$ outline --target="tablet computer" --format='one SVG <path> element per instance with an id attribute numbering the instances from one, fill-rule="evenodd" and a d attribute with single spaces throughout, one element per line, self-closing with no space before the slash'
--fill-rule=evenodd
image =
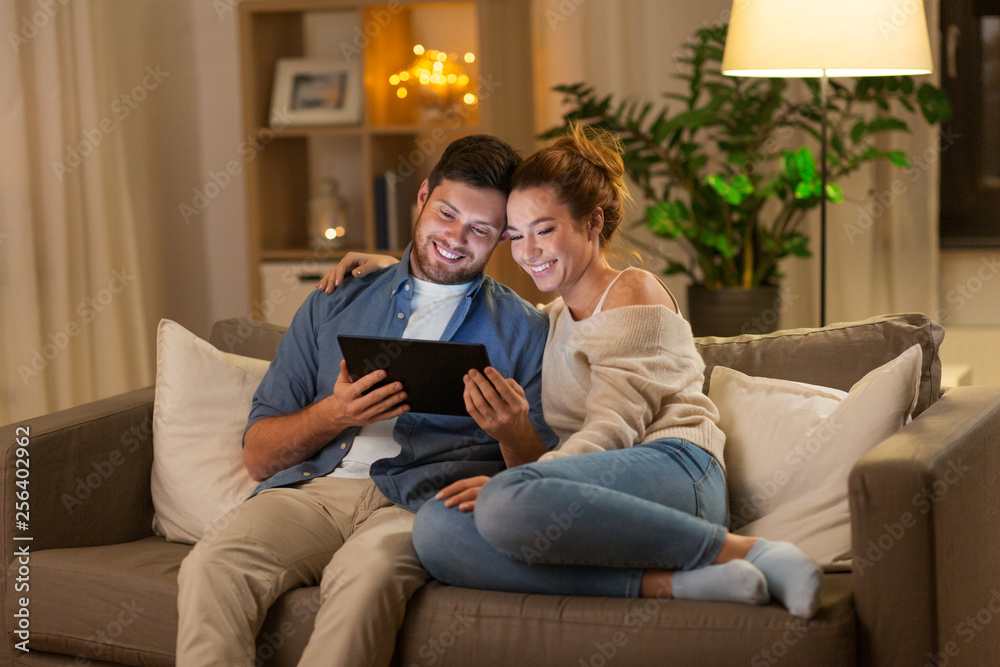
<path id="1" fill-rule="evenodd" d="M 468 416 L 463 398 L 464 384 L 462 377 L 472 368 L 482 372 L 490 363 L 486 348 L 483 344 L 345 335 L 338 335 L 338 341 L 352 381 L 379 369 L 386 369 L 387 377 L 373 388 L 397 381 L 401 383 L 408 396 L 405 402 L 410 406 L 411 412 L 461 416 Z"/>

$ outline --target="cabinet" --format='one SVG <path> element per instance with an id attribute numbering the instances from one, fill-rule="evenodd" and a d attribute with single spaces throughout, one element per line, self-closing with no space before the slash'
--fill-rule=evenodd
<path id="1" fill-rule="evenodd" d="M 376 177 L 393 170 L 401 201 L 415 203 L 418 187 L 449 142 L 470 133 L 491 133 L 503 138 L 525 155 L 535 148 L 529 0 L 370 2 L 363 0 L 246 0 L 239 5 L 243 121 L 246 137 L 247 209 L 253 309 L 266 317 L 272 303 L 287 296 L 262 289 L 263 271 L 272 263 L 284 263 L 282 275 L 313 275 L 351 250 L 377 250 Z M 363 80 L 361 122 L 347 125 L 269 125 L 276 63 L 285 57 L 359 62 Z M 466 67 L 477 102 L 434 115 L 413 94 L 402 100 L 389 81 L 392 74 L 406 69 L 414 59 L 414 44 L 448 52 L 473 53 L 476 59 Z M 334 178 L 348 207 L 348 222 L 341 248 L 317 250 L 309 247 L 309 200 L 321 182 Z M 513 263 L 506 245 L 499 247 L 486 272 L 533 301 L 542 300 L 530 279 Z M 410 222 L 410 206 L 400 204 L 399 219 Z M 395 246 L 388 251 L 398 256 L 404 248 Z"/>

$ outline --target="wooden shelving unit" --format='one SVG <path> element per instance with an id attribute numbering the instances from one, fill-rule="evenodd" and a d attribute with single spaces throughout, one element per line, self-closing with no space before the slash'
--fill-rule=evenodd
<path id="1" fill-rule="evenodd" d="M 404 198 L 415 202 L 417 189 L 450 140 L 481 131 L 500 136 L 525 154 L 534 149 L 529 0 L 476 0 L 391 3 L 356 0 L 246 0 L 240 4 L 243 126 L 248 137 L 256 137 L 261 147 L 247 164 L 249 247 L 254 309 L 260 308 L 262 263 L 335 260 L 350 250 L 376 250 L 375 176 L 407 166 L 413 169 L 400 185 Z M 363 112 L 360 124 L 269 128 L 275 64 L 283 58 L 361 59 L 363 75 Z M 388 76 L 407 67 L 413 58 L 412 46 L 426 39 L 428 48 L 475 52 L 476 62 L 469 72 L 479 103 L 443 120 L 427 121 L 416 98 L 398 99 Z M 308 245 L 308 201 L 320 178 L 337 178 L 352 221 L 342 249 L 318 253 Z M 531 280 L 514 264 L 506 247 L 499 248 L 487 271 L 532 301 L 540 300 Z"/>

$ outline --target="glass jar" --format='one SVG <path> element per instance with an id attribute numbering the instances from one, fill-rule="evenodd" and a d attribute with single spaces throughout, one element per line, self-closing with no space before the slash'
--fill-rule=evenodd
<path id="1" fill-rule="evenodd" d="M 310 247 L 316 250 L 329 250 L 344 247 L 347 222 L 347 205 L 340 193 L 337 181 L 330 178 L 321 180 L 318 187 L 310 199 L 309 206 L 309 223 Z"/>

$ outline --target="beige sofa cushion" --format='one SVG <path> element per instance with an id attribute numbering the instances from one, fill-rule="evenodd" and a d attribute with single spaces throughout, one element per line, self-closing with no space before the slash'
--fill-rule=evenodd
<path id="1" fill-rule="evenodd" d="M 709 396 L 719 409 L 719 425 L 726 434 L 726 456 L 731 518 L 730 529 L 740 534 L 794 543 L 820 565 L 850 568 L 851 544 L 848 478 L 856 460 L 907 424 L 918 396 L 921 361 L 920 345 L 914 345 L 897 358 L 869 373 L 846 394 L 833 389 L 789 381 L 752 377 L 722 366 L 714 368 Z"/>
<path id="2" fill-rule="evenodd" d="M 526 665 L 807 665 L 814 667 L 838 667 L 855 664 L 855 620 L 850 591 L 850 574 L 825 574 L 821 591 L 821 611 L 807 623 L 793 618 L 777 603 L 762 607 L 741 604 L 675 600 L 605 598 L 514 594 L 453 587 L 432 581 L 419 590 L 409 604 L 403 627 L 396 643 L 400 664 L 466 666 L 487 664 Z"/>
<path id="3" fill-rule="evenodd" d="M 914 344 L 920 344 L 923 355 L 919 395 L 913 416 L 919 415 L 936 400 L 940 392 L 941 370 L 939 349 L 945 330 L 922 314 L 896 314 L 877 317 L 857 322 L 833 324 L 821 329 L 792 329 L 764 335 L 746 335 L 728 338 L 708 337 L 696 339 L 696 344 L 706 363 L 705 391 L 708 392 L 712 370 L 716 365 L 732 368 L 748 375 L 798 381 L 847 391 L 867 373 L 897 357 Z"/>
<path id="4" fill-rule="evenodd" d="M 552 664 L 662 664 L 666 656 L 675 664 L 769 664 L 767 656 L 819 667 L 853 664 L 856 640 L 849 574 L 824 574 L 820 612 L 807 623 L 791 619 L 777 603 L 762 607 L 725 603 L 510 594 L 446 586 L 433 581 L 424 586 L 409 603 L 405 624 L 397 640 L 397 656 L 401 665 Z M 81 664 L 82 660 L 149 666 L 172 665 L 177 621 L 176 578 L 180 563 L 191 547 L 154 537 L 130 543 L 89 548 L 45 550 L 32 555 L 32 655 L 48 652 L 72 656 L 60 664 Z M 314 614 L 320 605 L 318 586 L 286 592 L 271 608 L 256 642 L 259 663 L 266 667 L 295 665 L 313 629 Z M 615 660 L 602 659 L 601 651 L 615 651 Z"/>
<path id="5" fill-rule="evenodd" d="M 159 323 L 157 341 L 157 367 L 153 421 L 153 462 L 150 488 L 155 511 L 153 525 L 154 533 L 174 542 L 194 544 L 228 511 L 249 497 L 258 483 L 251 478 L 243 462 L 242 438 L 251 408 L 254 393 L 269 368 L 268 361 L 223 352 L 171 320 L 164 319 Z"/>
<path id="6" fill-rule="evenodd" d="M 173 667 L 177 621 L 177 576 L 181 562 L 192 547 L 170 542 L 156 536 L 134 542 L 96 547 L 44 550 L 31 554 L 31 655 L 47 652 L 79 657 L 67 664 L 116 664 Z M 257 654 L 260 664 L 270 667 L 296 664 L 313 629 L 314 615 L 319 607 L 319 587 L 294 589 L 280 597 L 269 611 L 257 640 Z"/>

